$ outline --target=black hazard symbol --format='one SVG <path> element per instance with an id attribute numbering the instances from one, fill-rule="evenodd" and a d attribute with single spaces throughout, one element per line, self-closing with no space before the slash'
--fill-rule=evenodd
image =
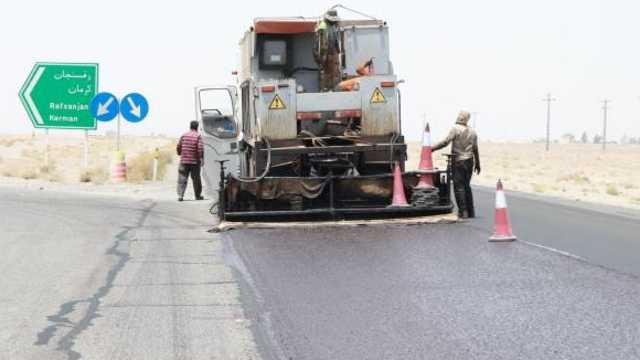
<path id="1" fill-rule="evenodd" d="M 284 103 L 280 97 L 276 94 L 270 104 L 269 107 L 270 110 L 276 110 L 285 109 L 286 107 Z"/>
<path id="2" fill-rule="evenodd" d="M 371 97 L 371 103 L 381 103 L 386 102 L 386 100 L 383 94 L 379 88 L 375 88 Z"/>

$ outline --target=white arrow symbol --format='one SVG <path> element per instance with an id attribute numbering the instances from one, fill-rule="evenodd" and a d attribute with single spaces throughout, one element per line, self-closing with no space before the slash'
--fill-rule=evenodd
<path id="1" fill-rule="evenodd" d="M 108 107 L 110 106 L 114 99 L 113 97 L 110 97 L 104 104 L 100 103 L 98 105 L 97 116 L 101 116 L 109 113 Z"/>
<path id="2" fill-rule="evenodd" d="M 131 113 L 138 118 L 142 117 L 141 116 L 141 110 L 140 106 L 135 104 L 130 96 L 127 99 L 129 104 L 131 108 Z"/>
<path id="3" fill-rule="evenodd" d="M 40 113 L 34 102 L 32 97 L 32 93 L 40 78 L 45 71 L 45 67 L 42 66 L 37 69 L 35 74 L 33 78 L 29 84 L 26 90 L 26 100 L 32 112 L 36 119 L 36 121 L 39 125 L 43 125 L 44 122 Z"/>

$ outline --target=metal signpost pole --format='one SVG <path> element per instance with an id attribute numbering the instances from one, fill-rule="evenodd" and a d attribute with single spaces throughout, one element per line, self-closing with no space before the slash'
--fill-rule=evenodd
<path id="1" fill-rule="evenodd" d="M 117 123 L 116 142 L 116 151 L 120 152 L 120 144 L 121 126 L 121 118 L 120 113 L 118 113 L 117 118 Z"/>
<path id="2" fill-rule="evenodd" d="M 49 129 L 47 128 L 45 128 L 45 141 L 44 160 L 44 165 L 48 172 L 49 162 Z"/>
<path id="3" fill-rule="evenodd" d="M 89 147 L 88 132 L 88 131 L 89 130 L 84 130 L 84 160 L 83 165 L 84 169 L 87 169 L 88 167 Z"/>

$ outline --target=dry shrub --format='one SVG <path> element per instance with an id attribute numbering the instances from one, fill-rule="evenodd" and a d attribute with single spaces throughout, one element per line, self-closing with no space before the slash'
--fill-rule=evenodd
<path id="1" fill-rule="evenodd" d="M 10 147 L 14 145 L 15 143 L 21 141 L 18 139 L 0 139 L 0 144 L 1 146 Z"/>
<path id="2" fill-rule="evenodd" d="M 18 175 L 20 177 L 26 180 L 29 180 L 38 178 L 39 176 L 38 172 L 33 168 L 24 168 L 19 170 Z"/>
<path id="3" fill-rule="evenodd" d="M 42 165 L 39 169 L 39 173 L 44 174 L 46 174 L 54 172 L 55 168 L 55 164 L 54 163 L 50 161 L 48 165 Z"/>
<path id="4" fill-rule="evenodd" d="M 616 186 L 613 184 L 608 184 L 606 190 L 607 195 L 616 196 L 620 195 L 620 193 Z"/>
<path id="5" fill-rule="evenodd" d="M 545 185 L 541 184 L 533 183 L 532 186 L 534 191 L 538 193 L 543 193 L 547 190 L 546 189 Z"/>
<path id="6" fill-rule="evenodd" d="M 24 158 L 34 160 L 39 160 L 44 158 L 44 156 L 43 152 L 34 149 L 30 149 L 26 148 L 28 149 L 23 149 L 21 152 L 21 156 Z"/>
<path id="7" fill-rule="evenodd" d="M 109 172 L 107 168 L 101 167 L 94 167 L 84 171 L 80 173 L 79 181 L 85 183 L 92 182 L 95 184 L 102 184 L 107 181 L 109 177 Z"/>
<path id="8" fill-rule="evenodd" d="M 155 149 L 151 151 L 147 151 L 138 155 L 128 162 L 127 171 L 127 180 L 131 182 L 139 182 L 152 180 L 153 174 L 153 161 L 155 153 Z M 172 163 L 173 161 L 174 146 L 170 145 L 159 149 L 158 166 L 158 180 L 162 180 L 166 172 L 167 165 Z"/>
<path id="9" fill-rule="evenodd" d="M 579 174 L 570 174 L 568 175 L 562 176 L 557 178 L 558 181 L 565 181 L 569 182 L 570 181 L 580 185 L 590 184 L 590 179 L 586 176 Z"/>

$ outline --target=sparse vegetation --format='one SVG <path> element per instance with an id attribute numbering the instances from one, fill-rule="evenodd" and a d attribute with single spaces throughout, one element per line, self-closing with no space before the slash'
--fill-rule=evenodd
<path id="1" fill-rule="evenodd" d="M 539 193 L 543 193 L 546 191 L 546 187 L 542 184 L 532 183 L 534 184 L 531 184 L 534 191 L 534 192 Z"/>
<path id="2" fill-rule="evenodd" d="M 24 168 L 19 171 L 19 177 L 20 177 L 26 180 L 29 180 L 38 178 L 38 173 L 35 169 L 31 168 Z"/>
<path id="3" fill-rule="evenodd" d="M 95 167 L 81 172 L 79 179 L 80 182 L 87 183 L 91 182 L 95 184 L 102 184 L 107 181 L 109 177 L 109 173 L 107 168 L 101 167 Z"/>
<path id="4" fill-rule="evenodd" d="M 17 142 L 22 141 L 19 139 L 8 138 L 10 139 L 0 139 L 0 146 L 10 147 L 14 145 Z"/>
<path id="5" fill-rule="evenodd" d="M 608 184 L 606 190 L 607 195 L 616 196 L 620 195 L 620 193 L 616 186 L 613 184 Z"/>
<path id="6" fill-rule="evenodd" d="M 580 185 L 590 184 L 590 179 L 586 176 L 579 174 L 571 174 L 563 176 L 557 178 L 558 181 L 570 181 Z"/>
<path id="7" fill-rule="evenodd" d="M 27 159 L 38 160 L 43 159 L 44 155 L 41 151 L 36 150 L 34 149 L 26 148 L 22 150 L 21 155 L 22 157 Z"/>
<path id="8" fill-rule="evenodd" d="M 128 162 L 127 171 L 127 180 L 130 182 L 139 182 L 152 180 L 153 172 L 153 160 L 156 153 L 155 149 L 140 154 Z M 174 145 L 172 144 L 159 149 L 158 150 L 158 180 L 162 180 L 166 172 L 167 165 L 173 163 Z"/>

